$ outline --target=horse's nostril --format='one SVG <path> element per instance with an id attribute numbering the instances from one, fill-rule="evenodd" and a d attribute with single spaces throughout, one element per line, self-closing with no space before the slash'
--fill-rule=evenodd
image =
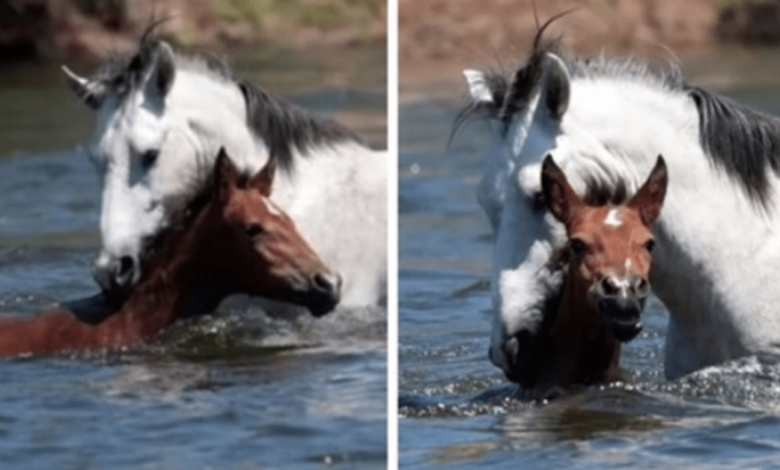
<path id="1" fill-rule="evenodd" d="M 126 285 L 131 279 L 133 275 L 134 267 L 134 259 L 130 256 L 124 256 L 119 259 L 116 268 L 116 278 L 117 282 L 121 285 Z"/>

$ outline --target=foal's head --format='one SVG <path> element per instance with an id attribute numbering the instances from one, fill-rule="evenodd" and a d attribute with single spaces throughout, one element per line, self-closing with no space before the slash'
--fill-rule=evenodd
<path id="1" fill-rule="evenodd" d="M 211 223 L 213 235 L 202 240 L 196 256 L 202 258 L 198 265 L 202 266 L 204 283 L 227 292 L 241 292 L 294 303 L 308 308 L 313 315 L 320 316 L 332 311 L 340 300 L 341 277 L 328 268 L 298 231 L 292 219 L 269 199 L 275 172 L 275 160 L 272 156 L 262 170 L 251 178 L 243 177 L 222 148 L 215 164 L 211 189 L 211 202 L 204 215 L 205 223 Z"/>
<path id="2" fill-rule="evenodd" d="M 566 228 L 567 242 L 560 260 L 568 266 L 564 290 L 573 293 L 586 303 L 581 308 L 597 310 L 609 326 L 616 339 L 625 342 L 634 338 L 641 329 L 641 313 L 650 290 L 649 279 L 651 264 L 651 254 L 654 244 L 651 226 L 658 216 L 664 199 L 668 180 L 665 162 L 660 155 L 648 179 L 629 201 L 620 205 L 589 205 L 574 192 L 560 169 L 548 155 L 542 166 L 542 186 L 548 209 Z M 565 312 L 576 316 L 579 312 Z"/>

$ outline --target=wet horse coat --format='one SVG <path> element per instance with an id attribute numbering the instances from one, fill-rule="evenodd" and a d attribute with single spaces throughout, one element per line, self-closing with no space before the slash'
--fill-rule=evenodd
<path id="1" fill-rule="evenodd" d="M 93 78 L 83 78 L 65 68 L 71 88 L 96 112 L 95 128 L 87 149 L 102 176 L 101 253 L 95 265 L 95 278 L 107 294 L 122 298 L 143 274 L 146 244 L 170 223 L 168 202 L 182 196 L 190 179 L 211 166 L 218 149 L 223 146 L 239 168 L 252 174 L 266 162 L 270 152 L 278 159 L 279 173 L 272 199 L 295 220 L 300 230 L 326 262 L 344 277 L 342 305 L 375 304 L 385 291 L 387 239 L 386 219 L 387 167 L 386 153 L 369 150 L 353 132 L 332 120 L 319 118 L 234 76 L 223 62 L 177 56 L 167 44 L 147 34 L 133 57 L 108 61 Z"/>
<path id="2" fill-rule="evenodd" d="M 214 183 L 183 208 L 174 227 L 160 237 L 158 249 L 149 262 L 150 268 L 118 309 L 108 315 L 101 314 L 94 322 L 74 316 L 69 309 L 54 309 L 30 318 L 0 319 L 0 356 L 48 353 L 120 346 L 147 338 L 173 323 L 183 312 L 193 291 L 208 289 L 212 292 L 211 301 L 218 301 L 231 293 L 242 292 L 285 300 L 308 307 L 314 315 L 322 315 L 333 309 L 338 300 L 338 279 L 298 234 L 291 220 L 267 199 L 273 179 L 273 164 L 268 164 L 255 178 L 242 180 L 230 160 L 223 154 L 217 160 Z"/>
<path id="3" fill-rule="evenodd" d="M 473 100 L 463 116 L 479 112 L 495 123 L 494 139 L 487 156 L 484 175 L 478 190 L 479 201 L 491 221 L 494 233 L 493 292 L 495 312 L 491 345 L 491 360 L 509 374 L 525 360 L 522 344 L 535 335 L 547 311 L 544 302 L 560 290 L 561 274 L 548 267 L 551 256 L 565 241 L 560 225 L 535 209 L 541 189 L 538 177 L 541 161 L 549 154 L 560 165 L 577 191 L 582 191 L 588 178 L 610 184 L 623 179 L 632 190 L 652 166 L 655 155 L 663 154 L 672 175 L 663 212 L 653 229 L 657 245 L 651 282 L 655 292 L 671 313 L 665 348 L 665 374 L 671 379 L 712 364 L 751 354 L 780 354 L 780 290 L 771 288 L 780 277 L 780 120 L 686 83 L 676 67 L 656 72 L 641 62 L 600 57 L 588 60 L 570 59 L 541 43 L 541 31 L 531 57 L 509 77 L 469 70 L 465 74 Z"/>

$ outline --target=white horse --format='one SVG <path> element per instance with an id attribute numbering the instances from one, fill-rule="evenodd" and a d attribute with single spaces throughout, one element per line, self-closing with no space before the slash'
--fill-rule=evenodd
<path id="1" fill-rule="evenodd" d="M 91 78 L 80 77 L 64 67 L 71 88 L 97 113 L 94 134 L 87 148 L 102 177 L 101 251 L 94 267 L 95 278 L 107 294 L 121 297 L 142 275 L 146 241 L 166 227 L 170 203 L 186 192 L 194 177 L 209 170 L 222 146 L 240 169 L 253 173 L 264 165 L 271 151 L 279 160 L 280 171 L 273 198 L 295 221 L 322 259 L 343 276 L 342 305 L 350 306 L 375 304 L 385 290 L 387 245 L 386 238 L 386 152 L 372 151 L 352 132 L 334 121 L 315 117 L 296 106 L 235 78 L 223 63 L 200 58 L 187 58 L 176 55 L 168 44 L 146 34 L 137 53 L 127 60 L 110 60 Z"/>
<path id="2" fill-rule="evenodd" d="M 550 154 L 566 173 L 576 191 L 584 191 L 587 178 L 609 184 L 625 179 L 634 192 L 661 153 L 668 163 L 669 185 L 664 210 L 653 228 L 656 240 L 651 285 L 671 313 L 665 347 L 665 375 L 672 379 L 708 365 L 747 355 L 780 353 L 780 273 L 780 194 L 777 190 L 780 171 L 780 120 L 685 83 L 677 67 L 657 72 L 636 61 L 599 58 L 588 60 L 568 59 L 539 44 L 539 36 L 531 57 L 509 78 L 473 70 L 464 71 L 472 101 L 460 117 L 485 113 L 495 124 L 495 135 L 487 156 L 484 176 L 478 188 L 478 200 L 490 219 L 494 235 L 492 289 L 495 313 L 489 356 L 493 363 L 503 369 L 509 379 L 520 382 L 524 362 L 534 356 L 535 341 L 551 303 L 561 288 L 561 276 L 549 258 L 566 240 L 561 224 L 546 212 L 541 190 L 540 167 L 544 157 Z"/>

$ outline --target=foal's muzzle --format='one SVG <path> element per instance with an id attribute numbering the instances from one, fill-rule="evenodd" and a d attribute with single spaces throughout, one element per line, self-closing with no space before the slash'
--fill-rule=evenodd
<path id="1" fill-rule="evenodd" d="M 650 291 L 648 281 L 642 277 L 636 276 L 626 278 L 608 277 L 602 279 L 596 286 L 597 306 L 602 315 L 609 321 L 616 338 L 620 341 L 625 342 L 632 340 L 642 330 L 641 315 L 647 297 Z"/>
<path id="2" fill-rule="evenodd" d="M 324 315 L 332 311 L 340 301 L 340 296 L 342 283 L 342 279 L 339 274 L 331 272 L 319 272 L 312 276 L 310 280 L 310 288 L 306 296 L 306 306 L 314 316 L 319 317 Z"/>
<path id="3" fill-rule="evenodd" d="M 114 301 L 120 301 L 124 299 L 129 292 L 131 287 L 137 282 L 139 275 L 139 265 L 136 258 L 128 255 L 117 257 L 101 255 L 95 262 L 93 266 L 93 277 L 107 298 Z"/>

